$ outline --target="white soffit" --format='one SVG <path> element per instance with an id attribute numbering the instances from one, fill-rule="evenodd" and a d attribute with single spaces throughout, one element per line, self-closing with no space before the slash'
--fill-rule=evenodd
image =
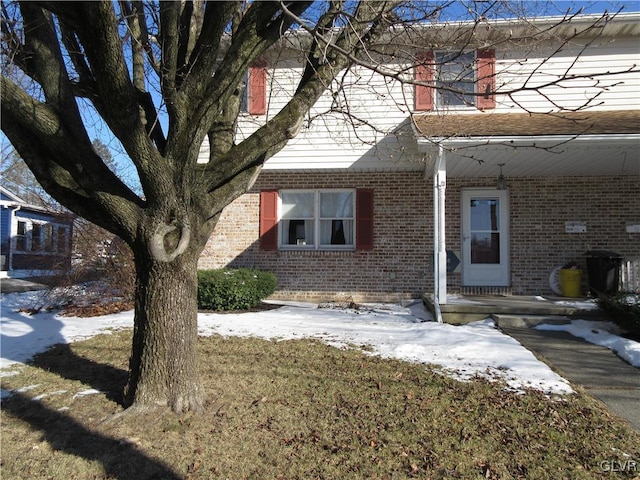
<path id="1" fill-rule="evenodd" d="M 606 175 L 640 175 L 640 136 L 626 136 L 618 138 L 613 137 L 569 139 L 528 139 L 520 138 L 516 141 L 502 142 L 492 139 L 496 143 L 478 145 L 478 142 L 444 142 L 447 159 L 447 174 L 452 177 L 471 177 L 494 176 L 498 175 L 498 164 L 504 164 L 503 173 L 507 176 L 517 177 L 538 176 L 583 176 Z"/>

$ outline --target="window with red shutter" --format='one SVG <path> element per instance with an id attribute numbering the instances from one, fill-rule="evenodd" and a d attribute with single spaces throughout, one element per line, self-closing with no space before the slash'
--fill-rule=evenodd
<path id="1" fill-rule="evenodd" d="M 355 250 L 369 250 L 373 248 L 373 191 L 369 189 L 348 190 L 332 189 L 320 190 L 270 190 L 260 192 L 260 250 Z M 279 209 L 283 210 L 279 218 Z"/>
<path id="2" fill-rule="evenodd" d="M 483 49 L 476 52 L 428 52 L 420 55 L 415 71 L 416 80 L 433 83 L 434 87 L 415 86 L 415 111 L 431 111 L 435 106 L 456 109 L 477 108 L 482 110 L 495 108 L 495 50 Z"/>

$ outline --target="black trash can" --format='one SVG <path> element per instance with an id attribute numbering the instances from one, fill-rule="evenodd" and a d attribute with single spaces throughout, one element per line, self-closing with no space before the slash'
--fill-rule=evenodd
<path id="1" fill-rule="evenodd" d="M 592 296 L 596 297 L 602 294 L 614 294 L 618 292 L 621 266 L 623 257 L 617 253 L 601 250 L 591 250 L 586 253 L 587 268 L 589 285 L 590 292 Z"/>

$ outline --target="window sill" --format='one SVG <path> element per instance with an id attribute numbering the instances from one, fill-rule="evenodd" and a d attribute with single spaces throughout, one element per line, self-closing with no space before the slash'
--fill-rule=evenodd
<path id="1" fill-rule="evenodd" d="M 355 253 L 355 248 L 330 249 L 300 248 L 291 248 L 281 247 L 278 249 L 278 253 L 294 256 L 322 256 L 327 255 L 331 256 L 340 255 L 349 255 Z"/>

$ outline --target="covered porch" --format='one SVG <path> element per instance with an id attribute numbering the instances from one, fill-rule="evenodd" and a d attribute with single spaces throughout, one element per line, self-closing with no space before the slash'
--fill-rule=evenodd
<path id="1" fill-rule="evenodd" d="M 640 111 L 573 112 L 552 114 L 413 115 L 413 125 L 426 161 L 425 175 L 433 179 L 433 209 L 434 291 L 424 295 L 437 320 L 464 323 L 493 315 L 540 316 L 593 315 L 593 309 L 583 309 L 563 303 L 566 299 L 549 297 L 563 293 L 538 286 L 530 297 L 522 294 L 527 268 L 540 268 L 539 251 L 551 250 L 564 240 L 573 241 L 572 250 L 565 257 L 576 257 L 593 248 L 605 248 L 609 241 L 626 254 L 638 255 L 635 239 L 640 231 L 640 218 L 631 218 L 640 208 L 638 186 L 629 180 L 640 177 Z M 617 224 L 610 237 L 599 224 L 595 233 L 593 218 L 588 211 L 565 208 L 566 197 L 558 195 L 558 186 L 547 185 L 547 178 L 564 182 L 572 178 L 590 179 L 581 193 L 589 202 L 589 190 L 594 185 L 613 196 L 622 194 L 625 207 L 615 212 Z M 615 184 L 606 187 L 608 180 L 623 177 L 631 194 L 617 192 Z M 546 259 L 545 274 L 537 272 L 538 281 L 543 283 L 560 260 Z M 447 179 L 456 185 L 455 195 L 447 195 Z M 538 212 L 525 211 L 525 206 L 537 203 Z M 486 184 L 486 178 L 496 178 L 491 187 Z M 485 184 L 476 183 L 479 178 L 485 178 Z M 514 226 L 513 217 L 518 217 L 518 225 Z M 523 186 L 529 184 L 525 197 Z"/>
<path id="2" fill-rule="evenodd" d="M 598 308 L 594 301 L 586 298 L 571 299 L 555 296 L 488 295 L 448 295 L 446 301 L 439 304 L 440 315 L 445 323 L 460 325 L 482 320 L 488 318 L 492 318 L 498 326 L 523 327 L 533 326 L 544 323 L 568 323 L 570 319 L 582 319 L 593 320 L 602 319 L 602 313 Z M 425 294 L 422 298 L 428 310 L 436 317 L 437 309 L 433 294 Z"/>

